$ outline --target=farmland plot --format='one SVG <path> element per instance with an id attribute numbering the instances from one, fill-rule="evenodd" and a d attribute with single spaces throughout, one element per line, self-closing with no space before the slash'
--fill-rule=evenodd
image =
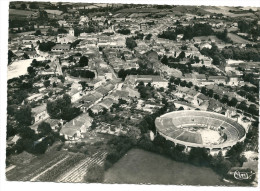
<path id="1" fill-rule="evenodd" d="M 48 168 L 54 165 L 61 160 L 67 156 L 68 154 L 64 152 L 50 152 L 52 153 L 47 153 L 42 156 L 37 157 L 32 160 L 29 164 L 16 164 L 16 167 L 12 169 L 7 172 L 6 173 L 7 180 L 14 181 L 28 181 L 42 172 Z"/>
<path id="2" fill-rule="evenodd" d="M 63 175 L 58 179 L 56 180 L 59 182 L 74 182 L 72 183 L 79 182 L 83 182 L 85 174 L 90 167 L 97 164 L 99 165 L 103 165 L 105 158 L 107 154 L 106 152 L 96 152 L 92 157 L 88 157 L 84 160 L 83 160 L 77 165 L 72 169 Z"/>

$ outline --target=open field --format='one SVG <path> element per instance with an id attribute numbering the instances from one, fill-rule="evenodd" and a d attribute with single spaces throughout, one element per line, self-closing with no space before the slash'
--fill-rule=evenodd
<path id="1" fill-rule="evenodd" d="M 237 35 L 232 33 L 228 33 L 228 37 L 235 43 L 239 43 L 246 44 L 253 43 L 249 41 L 242 38 Z"/>
<path id="2" fill-rule="evenodd" d="M 9 9 L 9 15 L 11 18 L 15 17 L 19 18 L 20 17 L 27 17 L 27 16 L 32 14 L 35 12 L 33 11 L 23 10 L 13 9 Z"/>
<path id="3" fill-rule="evenodd" d="M 212 169 L 204 167 L 198 167 L 185 163 L 177 162 L 163 156 L 146 151 L 138 149 L 132 149 L 112 167 L 105 173 L 105 183 L 120 183 L 141 184 L 139 183 L 148 184 L 166 184 L 179 185 L 183 184 L 190 185 L 229 185 L 228 183 L 221 181 L 221 179 Z"/>

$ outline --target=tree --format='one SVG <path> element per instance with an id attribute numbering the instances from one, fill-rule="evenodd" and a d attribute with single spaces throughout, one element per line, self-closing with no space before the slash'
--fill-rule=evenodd
<path id="1" fill-rule="evenodd" d="M 29 8 L 32 9 L 38 9 L 39 7 L 39 5 L 35 2 L 33 2 L 29 4 Z"/>
<path id="2" fill-rule="evenodd" d="M 213 56 L 212 64 L 215 65 L 220 65 L 220 57 L 218 55 L 214 55 L 216 56 Z"/>
<path id="3" fill-rule="evenodd" d="M 69 32 L 65 29 L 64 28 L 63 26 L 61 27 L 57 30 L 58 34 L 62 34 L 67 33 Z"/>
<path id="4" fill-rule="evenodd" d="M 161 60 L 162 63 L 166 65 L 168 64 L 168 59 L 166 55 L 165 54 Z"/>
<path id="5" fill-rule="evenodd" d="M 87 172 L 84 178 L 86 182 L 91 183 L 102 183 L 104 180 L 104 168 L 98 165 L 93 165 L 95 166 L 90 167 Z"/>
<path id="6" fill-rule="evenodd" d="M 244 101 L 240 102 L 240 103 L 237 107 L 237 108 L 242 110 L 243 111 L 247 111 L 248 109 L 246 102 L 247 101 Z"/>
<path id="7" fill-rule="evenodd" d="M 228 96 L 226 95 L 224 95 L 221 100 L 222 103 L 227 104 L 229 101 Z"/>
<path id="8" fill-rule="evenodd" d="M 206 87 L 202 87 L 201 89 L 201 93 L 205 95 L 207 94 L 207 88 Z"/>
<path id="9" fill-rule="evenodd" d="M 35 71 L 34 67 L 30 66 L 27 68 L 27 71 L 30 76 L 34 76 L 36 73 L 36 69 Z"/>
<path id="10" fill-rule="evenodd" d="M 219 98 L 220 98 L 218 94 L 214 94 L 214 99 L 219 100 Z"/>
<path id="11" fill-rule="evenodd" d="M 29 59 L 30 57 L 29 58 L 28 54 L 24 53 L 23 55 L 24 59 Z"/>
<path id="12" fill-rule="evenodd" d="M 18 110 L 15 115 L 15 118 L 19 124 L 26 125 L 31 125 L 33 118 L 32 119 L 32 114 L 31 107 L 28 105 L 22 105 Z"/>
<path id="13" fill-rule="evenodd" d="M 55 31 L 51 28 L 53 27 L 49 27 L 47 31 L 47 35 L 52 36 L 56 35 L 55 34 Z"/>
<path id="14" fill-rule="evenodd" d="M 20 8 L 24 10 L 25 9 L 27 8 L 27 5 L 24 3 L 23 2 L 20 6 Z"/>
<path id="15" fill-rule="evenodd" d="M 183 51 L 179 54 L 178 58 L 180 59 L 184 59 L 185 57 L 185 52 Z"/>
<path id="16" fill-rule="evenodd" d="M 258 115 L 258 111 L 255 104 L 250 104 L 250 106 L 248 108 L 248 112 L 252 114 L 253 115 Z"/>
<path id="17" fill-rule="evenodd" d="M 232 98 L 228 103 L 229 106 L 235 107 L 237 105 L 238 101 L 236 98 Z"/>
<path id="18" fill-rule="evenodd" d="M 42 35 L 41 30 L 36 30 L 35 35 L 35 36 L 39 36 Z"/>
<path id="19" fill-rule="evenodd" d="M 47 42 L 43 42 L 39 44 L 39 50 L 44 52 L 51 51 L 51 48 L 57 44 L 54 42 L 49 41 Z"/>
<path id="20" fill-rule="evenodd" d="M 45 80 L 43 83 L 46 88 L 50 86 L 50 80 Z"/>
<path id="21" fill-rule="evenodd" d="M 152 36 L 152 34 L 148 34 L 145 38 L 145 40 L 150 40 Z"/>
<path id="22" fill-rule="evenodd" d="M 128 35 L 132 32 L 128 29 L 121 29 L 117 30 L 117 33 L 119 33 L 124 35 Z"/>
<path id="23" fill-rule="evenodd" d="M 39 133 L 40 134 L 43 136 L 45 136 L 49 135 L 52 131 L 52 129 L 49 123 L 43 122 L 41 122 L 38 126 L 37 130 Z"/>
<path id="24" fill-rule="evenodd" d="M 79 61 L 80 68 L 81 67 L 89 66 L 88 65 L 88 61 L 89 61 L 87 57 L 86 56 L 82 56 Z"/>
<path id="25" fill-rule="evenodd" d="M 214 93 L 212 89 L 209 89 L 207 93 L 208 96 L 212 98 L 213 97 L 213 93 Z"/>
<path id="26" fill-rule="evenodd" d="M 126 47 L 130 49 L 131 50 L 133 50 L 136 46 L 137 48 L 137 44 L 133 38 L 132 36 L 131 38 L 127 38 L 126 41 Z"/>

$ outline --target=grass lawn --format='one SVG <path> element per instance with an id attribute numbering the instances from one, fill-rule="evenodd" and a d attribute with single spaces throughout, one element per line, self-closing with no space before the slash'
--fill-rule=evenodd
<path id="1" fill-rule="evenodd" d="M 112 167 L 105 172 L 105 183 L 117 183 L 140 184 L 166 184 L 179 185 L 183 184 L 188 185 L 228 185 L 228 183 L 221 181 L 221 177 L 216 174 L 212 169 L 203 167 L 198 167 L 185 163 L 177 162 L 163 156 L 153 153 L 139 149 L 132 149 Z"/>

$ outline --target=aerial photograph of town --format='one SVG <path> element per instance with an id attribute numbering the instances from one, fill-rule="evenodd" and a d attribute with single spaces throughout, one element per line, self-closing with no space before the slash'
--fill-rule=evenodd
<path id="1" fill-rule="evenodd" d="M 258 187 L 259 127 L 260 34 L 260 7 L 188 5 L 130 4 L 78 2 L 49 2 L 39 1 L 10 1 L 8 13 L 8 63 L 2 61 L 7 67 L 7 96 L 6 127 L 6 140 L 2 140 L 6 149 L 5 172 L 6 182 L 33 182 L 131 184 L 176 185 L 242 187 Z"/>

